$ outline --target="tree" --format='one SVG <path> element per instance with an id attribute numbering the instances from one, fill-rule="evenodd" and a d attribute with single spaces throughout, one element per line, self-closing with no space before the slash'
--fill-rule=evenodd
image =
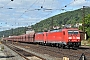
<path id="1" fill-rule="evenodd" d="M 90 14 L 86 16 L 85 19 L 85 31 L 90 39 Z"/>

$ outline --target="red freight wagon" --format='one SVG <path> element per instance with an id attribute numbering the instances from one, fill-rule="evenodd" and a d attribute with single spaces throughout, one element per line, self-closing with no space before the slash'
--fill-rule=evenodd
<path id="1" fill-rule="evenodd" d="M 36 33 L 32 33 L 28 34 L 28 42 L 34 42 L 35 34 Z"/>
<path id="2" fill-rule="evenodd" d="M 20 37 L 18 35 L 17 38 L 17 42 L 20 41 Z"/>
<path id="3" fill-rule="evenodd" d="M 33 42 L 31 41 L 32 37 L 31 39 L 32 35 L 31 34 L 27 34 L 25 35 L 26 37 L 26 42 Z"/>
<path id="4" fill-rule="evenodd" d="M 25 42 L 25 35 L 26 34 L 22 35 L 22 42 Z"/>
<path id="5" fill-rule="evenodd" d="M 18 41 L 18 36 L 14 36 L 12 40 L 14 41 Z"/>
<path id="6" fill-rule="evenodd" d="M 18 41 L 25 42 L 34 42 L 34 33 L 30 33 L 30 34 L 19 35 L 18 37 Z"/>
<path id="7" fill-rule="evenodd" d="M 28 34 L 25 34 L 25 42 L 28 42 Z"/>
<path id="8" fill-rule="evenodd" d="M 22 37 L 23 36 L 19 35 L 19 41 L 22 41 Z"/>

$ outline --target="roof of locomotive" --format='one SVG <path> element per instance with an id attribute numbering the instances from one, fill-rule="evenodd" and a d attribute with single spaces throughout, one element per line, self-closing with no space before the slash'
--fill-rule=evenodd
<path id="1" fill-rule="evenodd" d="M 64 28 L 62 29 L 57 29 L 46 31 L 49 32 L 56 32 L 65 31 L 68 30 L 66 31 L 71 30 L 79 30 L 76 28 Z M 42 34 L 44 32 L 38 32 L 35 34 Z"/>
<path id="2" fill-rule="evenodd" d="M 79 30 L 76 28 L 64 28 L 66 29 L 62 29 L 65 30 Z"/>
<path id="3" fill-rule="evenodd" d="M 52 30 L 49 32 L 56 32 L 68 30 L 79 30 L 76 28 L 65 28 L 61 29 Z"/>
<path id="4" fill-rule="evenodd" d="M 58 32 L 63 30 L 61 29 L 58 29 L 54 30 L 49 31 L 51 32 Z"/>

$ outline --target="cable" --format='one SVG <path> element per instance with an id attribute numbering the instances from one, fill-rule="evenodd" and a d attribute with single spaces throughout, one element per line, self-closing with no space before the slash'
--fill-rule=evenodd
<path id="1" fill-rule="evenodd" d="M 75 2 L 75 1 L 72 2 L 64 6 L 59 9 L 55 9 L 49 8 L 51 9 L 44 8 L 43 11 L 49 10 L 47 11 L 58 10 L 65 10 L 62 8 L 64 8 L 71 4 Z M 53 2 L 52 5 L 53 7 Z M 53 0 L 53 1 L 54 1 L 55 0 Z"/>
<path id="2" fill-rule="evenodd" d="M 45 10 L 62 10 L 62 9 L 43 9 L 44 12 Z M 21 14 L 19 18 L 28 11 L 32 11 L 28 9 L 26 11 L 24 11 L 24 13 L 22 15 Z M 36 0 L 30 7 L 32 7 L 38 1 Z M 45 0 L 44 0 L 42 5 L 41 8 L 43 8 L 43 6 L 45 2 Z M 72 2 L 64 6 L 64 7 L 67 7 L 67 5 L 71 4 Z M 53 2 L 52 2 L 52 5 L 53 5 Z M 39 11 L 40 9 L 37 9 Z M 54 1 L 54 0 L 53 0 Z M 33 10 L 32 10 L 33 11 Z"/>
<path id="3" fill-rule="evenodd" d="M 46 0 L 44 0 L 42 6 L 41 4 L 41 8 L 43 8 L 45 1 Z"/>
<path id="4" fill-rule="evenodd" d="M 78 0 L 75 0 L 70 3 L 64 6 L 66 7 L 71 4 L 75 2 L 76 1 Z"/>
<path id="5" fill-rule="evenodd" d="M 4 8 L 6 6 L 10 3 L 11 3 L 11 1 L 9 2 L 5 5 L 1 7 L 0 8 Z"/>
<path id="6" fill-rule="evenodd" d="M 70 3 L 65 5 L 59 9 L 51 9 L 54 10 L 65 10 L 66 12 L 66 9 L 63 9 L 69 6 L 68 5 L 72 4 L 76 1 L 78 0 L 75 0 L 71 2 Z"/>
<path id="7" fill-rule="evenodd" d="M 35 0 L 35 1 L 30 7 L 26 9 L 27 10 L 23 12 L 19 17 L 19 18 L 28 11 L 29 11 L 29 8 L 33 6 L 38 0 Z"/>
<path id="8" fill-rule="evenodd" d="M 45 2 L 45 0 L 43 1 L 42 8 L 42 9 Z M 25 11 L 20 17 L 25 13 L 28 11 Z M 33 6 L 33 4 L 35 4 L 36 2 L 32 4 L 30 7 Z M 63 7 L 67 7 L 67 5 L 71 4 L 71 3 L 67 4 L 66 6 Z M 47 9 L 47 10 L 53 10 L 53 9 Z M 50 13 L 44 16 L 48 16 Z M 59 9 L 59 10 L 64 10 L 64 9 Z M 58 9 L 54 9 L 54 10 L 58 10 Z M 52 2 L 52 5 L 53 5 L 53 2 Z M 29 9 L 26 9 L 29 10 Z M 54 0 L 53 1 L 54 1 Z M 51 12 L 52 13 L 52 12 Z"/>

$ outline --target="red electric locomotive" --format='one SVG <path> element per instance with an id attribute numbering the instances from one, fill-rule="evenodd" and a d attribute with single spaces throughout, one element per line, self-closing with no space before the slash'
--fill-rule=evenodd
<path id="1" fill-rule="evenodd" d="M 47 32 L 37 33 L 35 35 L 35 42 L 37 42 L 45 44 L 45 45 L 48 44 L 54 45 L 60 47 L 79 47 L 81 44 L 80 38 L 80 34 L 78 29 L 71 28 L 69 29 L 70 28 L 66 29 L 68 28 L 65 29 L 55 30 Z"/>

